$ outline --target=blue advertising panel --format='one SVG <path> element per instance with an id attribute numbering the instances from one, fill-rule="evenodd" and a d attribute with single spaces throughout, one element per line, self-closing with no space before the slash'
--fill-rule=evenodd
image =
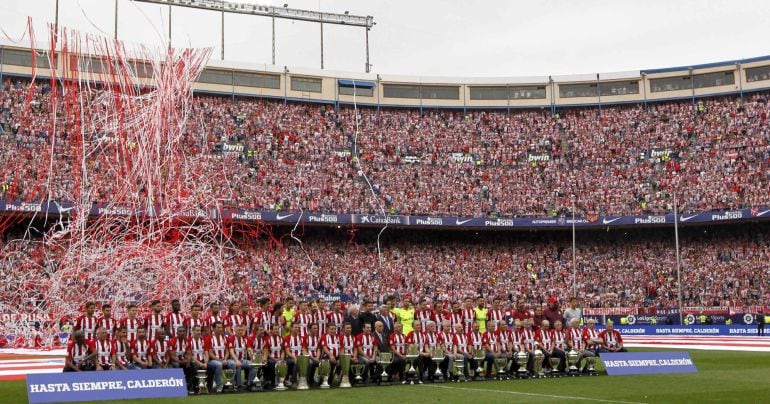
<path id="1" fill-rule="evenodd" d="M 733 336 L 742 335 L 751 336 L 757 334 L 757 325 L 722 325 L 652 325 L 630 326 L 621 326 L 615 325 L 615 329 L 619 331 L 624 336 L 634 335 L 645 336 L 660 336 L 664 335 L 683 336 Z M 602 329 L 598 325 L 596 329 Z"/>
<path id="2" fill-rule="evenodd" d="M 544 228 L 567 228 L 573 225 L 582 228 L 600 228 L 628 226 L 674 225 L 675 219 L 674 214 L 622 216 L 599 216 L 570 218 L 562 216 L 554 217 L 519 217 L 515 218 L 495 217 L 416 216 L 334 213 L 287 212 L 243 209 L 200 209 L 172 212 L 158 206 L 144 209 L 138 209 L 114 205 L 91 205 L 80 207 L 80 211 L 86 211 L 93 216 L 135 216 L 142 217 L 162 215 L 169 215 L 187 218 L 221 218 L 225 220 L 287 224 L 343 225 L 382 226 L 460 229 L 476 228 L 497 229 L 502 230 Z M 758 207 L 751 209 L 695 212 L 679 214 L 677 218 L 681 225 L 770 219 L 770 208 Z M 70 215 L 77 206 L 70 202 L 29 202 L 0 200 L 0 213 L 50 214 Z"/>
<path id="3" fill-rule="evenodd" d="M 608 375 L 656 374 L 667 373 L 696 373 L 697 370 L 690 356 L 689 352 L 685 351 L 679 352 L 640 352 L 618 353 L 606 353 L 601 355 L 601 359 L 604 365 Z"/>
<path id="4" fill-rule="evenodd" d="M 142 398 L 187 397 L 185 377 L 181 369 L 158 369 L 152 370 L 118 371 L 95 371 L 83 372 L 27 374 L 27 389 L 30 404 L 39 403 L 89 401 L 129 399 Z"/>

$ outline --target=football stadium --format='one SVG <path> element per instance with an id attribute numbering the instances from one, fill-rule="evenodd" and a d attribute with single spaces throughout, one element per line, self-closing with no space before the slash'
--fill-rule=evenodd
<path id="1" fill-rule="evenodd" d="M 301 402 L 759 402 L 770 401 L 770 256 L 770 55 L 768 45 L 770 5 L 759 2 L 651 2 L 642 6 L 603 1 L 512 2 L 299 0 L 295 3 L 205 0 L 14 0 L 0 3 L 0 359 L 0 402 Z"/>

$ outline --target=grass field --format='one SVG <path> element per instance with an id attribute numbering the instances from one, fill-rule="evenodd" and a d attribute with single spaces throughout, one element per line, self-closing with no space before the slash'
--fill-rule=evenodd
<path id="1" fill-rule="evenodd" d="M 770 353 L 763 353 L 692 350 L 691 355 L 698 369 L 697 374 L 688 374 L 584 377 L 537 380 L 524 380 L 475 382 L 458 384 L 448 383 L 435 385 L 375 387 L 348 389 L 273 392 L 199 396 L 178 399 L 152 400 L 127 400 L 122 402 L 199 404 L 208 403 L 297 402 L 316 403 L 409 403 L 413 402 L 430 403 L 486 403 L 599 402 L 668 403 L 707 402 L 770 403 Z M 23 403 L 27 401 L 25 381 L 0 382 L 0 403 Z"/>

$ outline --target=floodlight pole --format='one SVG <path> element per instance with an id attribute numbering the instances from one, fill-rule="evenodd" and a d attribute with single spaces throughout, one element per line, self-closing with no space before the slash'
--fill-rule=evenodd
<path id="1" fill-rule="evenodd" d="M 324 31 L 323 29 L 324 25 L 322 19 L 320 22 L 320 68 L 324 70 Z"/>
<path id="2" fill-rule="evenodd" d="M 369 50 L 369 32 L 370 28 L 369 27 L 365 27 L 366 41 L 366 58 L 365 71 L 366 73 L 370 73 L 370 69 Z"/>
<path id="3" fill-rule="evenodd" d="M 55 38 L 58 39 L 59 31 L 59 0 L 56 0 L 55 3 Z"/>
<path id="4" fill-rule="evenodd" d="M 572 296 L 577 298 L 577 250 L 575 247 L 575 197 L 573 194 L 572 199 Z"/>
<path id="5" fill-rule="evenodd" d="M 118 0 L 115 0 L 114 11 L 114 39 L 117 40 L 118 36 Z"/>
<path id="6" fill-rule="evenodd" d="M 225 32 L 225 14 L 224 9 L 221 13 L 221 60 L 224 60 L 225 54 L 225 46 L 224 42 Z"/>
<path id="7" fill-rule="evenodd" d="M 275 14 L 273 11 L 272 18 L 272 65 L 276 65 L 275 52 Z"/>
<path id="8" fill-rule="evenodd" d="M 171 27 L 172 19 L 172 6 L 173 5 L 169 4 L 168 9 L 168 49 L 171 49 L 172 45 L 172 25 Z"/>
<path id="9" fill-rule="evenodd" d="M 677 280 L 678 294 L 679 316 L 680 324 L 683 324 L 683 302 L 681 276 L 680 251 L 679 243 L 678 222 L 679 224 L 678 215 L 678 203 L 677 199 L 676 192 L 674 192 L 674 222 L 675 238 L 675 242 L 676 256 L 675 254 L 676 262 Z"/>

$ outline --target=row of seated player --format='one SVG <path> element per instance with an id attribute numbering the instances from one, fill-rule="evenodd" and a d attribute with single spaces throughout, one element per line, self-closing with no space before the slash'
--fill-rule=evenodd
<path id="1" fill-rule="evenodd" d="M 660 213 L 673 210 L 672 189 L 680 194 L 680 211 L 722 209 L 770 204 L 767 193 L 770 152 L 766 93 L 749 96 L 742 104 L 733 96 L 702 100 L 699 108 L 685 101 L 639 106 L 609 106 L 601 109 L 565 109 L 554 115 L 541 111 L 473 112 L 389 110 L 351 109 L 247 99 L 230 99 L 201 96 L 195 98 L 179 152 L 189 154 L 189 171 L 199 174 L 186 192 L 192 194 L 212 194 L 229 206 L 292 211 L 361 212 L 479 216 L 498 214 L 507 216 L 567 214 L 574 194 L 579 212 L 602 214 Z M 80 153 L 69 147 L 78 126 L 70 117 L 59 123 L 59 134 L 54 141 L 49 92 L 40 85 L 32 86 L 32 104 L 27 103 L 27 87 L 6 82 L 0 97 L 3 147 L 0 190 L 6 198 L 27 200 L 72 199 L 83 194 L 80 181 L 72 176 L 74 159 L 85 154 L 91 171 L 89 194 L 94 201 L 107 201 L 119 195 L 141 193 L 141 189 L 122 190 L 114 178 L 119 175 L 112 153 Z M 222 142 L 243 144 L 250 152 L 237 158 L 209 159 Z M 103 106 L 95 105 L 89 111 L 94 133 L 102 129 Z M 111 144 L 96 137 L 89 144 L 110 150 Z M 526 162 L 528 153 L 548 157 L 549 161 Z M 419 157 L 420 163 L 405 163 L 406 156 Z M 65 116 L 66 103 L 60 102 L 60 116 Z M 357 161 L 349 153 L 354 149 L 360 152 Z M 457 163 L 450 154 L 461 153 Z M 651 149 L 663 154 L 649 156 Z"/>
<path id="2" fill-rule="evenodd" d="M 588 372 L 595 356 L 605 352 L 625 352 L 621 335 L 608 322 L 604 331 L 595 330 L 593 319 L 582 329 L 578 318 L 571 318 L 570 327 L 563 328 L 561 320 L 556 320 L 552 330 L 549 320 L 543 320 L 535 330 L 532 318 L 514 319 L 510 321 L 478 318 L 467 322 L 463 319 L 453 320 L 451 313 L 432 313 L 436 316 L 426 321 L 418 319 L 405 323 L 401 319 L 415 312 L 406 299 L 403 307 L 380 306 L 379 319 L 362 326 L 360 332 L 354 334 L 352 323 L 345 321 L 338 325 L 332 322 L 303 324 L 302 333 L 299 321 L 291 324 L 289 334 L 281 336 L 286 324 L 266 312 L 260 312 L 250 332 L 243 323 L 229 327 L 231 333 L 227 336 L 223 322 L 213 319 L 206 326 L 193 320 L 189 337 L 186 325 L 179 325 L 168 338 L 164 327 L 156 329 L 154 338 L 148 340 L 144 325 L 137 326 L 135 339 L 129 340 L 126 327 L 120 326 L 111 330 L 103 326 L 96 327 L 95 339 L 87 339 L 91 330 L 77 329 L 68 347 L 65 371 L 136 369 L 177 367 L 184 369 L 190 392 L 205 381 L 211 389 L 221 393 L 226 382 L 234 389 L 260 390 L 266 387 L 291 387 L 293 380 L 301 386 L 317 385 L 328 387 L 338 372 L 343 388 L 351 379 L 364 383 L 417 382 L 454 379 L 467 381 L 471 379 L 543 376 L 547 373 L 566 373 L 569 351 L 574 351 L 575 368 L 579 368 L 583 359 L 588 358 L 582 372 Z M 223 376 L 229 369 L 236 372 L 223 381 Z M 210 335 L 203 335 L 203 328 L 209 328 Z M 301 320 L 303 313 L 298 311 L 296 319 Z M 359 368 L 359 373 L 351 370 L 351 365 Z M 495 309 L 489 309 L 493 317 Z M 114 331 L 115 339 L 109 337 Z"/>

